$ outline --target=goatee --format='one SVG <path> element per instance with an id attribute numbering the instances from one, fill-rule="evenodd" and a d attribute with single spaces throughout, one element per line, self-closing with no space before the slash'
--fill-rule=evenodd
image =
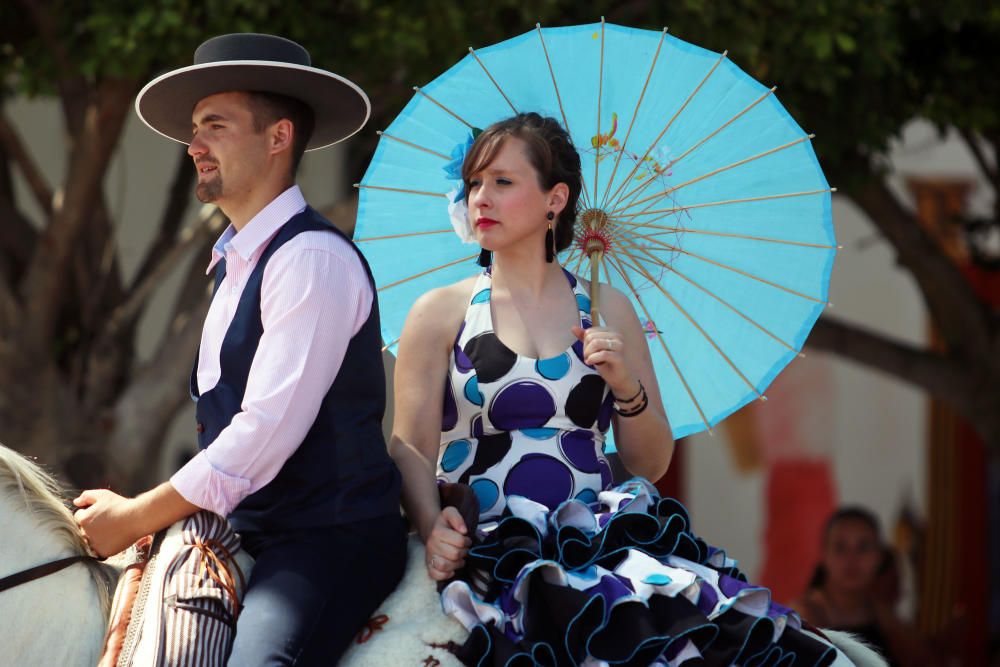
<path id="1" fill-rule="evenodd" d="M 197 184 L 195 193 L 198 200 L 203 203 L 210 203 L 215 201 L 222 195 L 222 187 L 221 176 L 217 173 L 216 177 L 209 181 Z"/>

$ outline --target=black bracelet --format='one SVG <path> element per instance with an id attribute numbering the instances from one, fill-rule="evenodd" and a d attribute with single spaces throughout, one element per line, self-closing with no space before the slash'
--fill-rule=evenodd
<path id="1" fill-rule="evenodd" d="M 620 417 L 633 417 L 639 415 L 648 407 L 649 403 L 648 395 L 644 389 L 641 391 L 642 399 L 639 405 L 632 409 L 626 410 L 622 410 L 616 405 L 614 406 L 614 410 Z"/>
<path id="2" fill-rule="evenodd" d="M 645 391 L 644 387 L 641 380 L 637 380 L 639 385 L 639 389 L 636 394 L 628 399 L 621 399 L 616 396 L 612 393 L 612 397 L 615 402 L 621 404 L 628 404 L 633 402 L 641 396 Z"/>

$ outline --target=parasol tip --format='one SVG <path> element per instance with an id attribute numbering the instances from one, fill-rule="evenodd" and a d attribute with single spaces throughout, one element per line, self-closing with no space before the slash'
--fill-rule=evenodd
<path id="1" fill-rule="evenodd" d="M 360 183 L 354 183 L 353 186 L 355 188 L 361 188 Z"/>
<path id="2" fill-rule="evenodd" d="M 472 53 L 474 52 L 474 48 L 471 46 L 469 46 L 468 49 L 469 52 Z"/>
<path id="3" fill-rule="evenodd" d="M 413 86 L 413 90 L 419 92 L 420 88 L 419 86 Z"/>
<path id="4" fill-rule="evenodd" d="M 536 29 L 540 30 L 541 29 L 541 25 L 540 22 L 536 22 Z"/>
<path id="5" fill-rule="evenodd" d="M 814 133 L 810 133 L 809 132 L 808 137 L 810 140 L 814 139 L 816 135 Z"/>
<path id="6" fill-rule="evenodd" d="M 772 93 L 776 91 L 778 87 L 777 85 L 773 85 L 770 90 L 771 94 Z"/>
<path id="7" fill-rule="evenodd" d="M 760 396 L 759 394 L 759 400 L 763 402 L 766 402 L 768 399 L 766 395 L 761 394 Z"/>
<path id="8" fill-rule="evenodd" d="M 826 301 L 825 306 L 829 308 L 833 308 L 834 306 L 835 305 L 831 302 L 827 302 Z"/>
<path id="9" fill-rule="evenodd" d="M 831 187 L 833 188 L 830 188 L 830 192 L 833 193 L 835 193 L 839 190 L 835 187 Z"/>
<path id="10" fill-rule="evenodd" d="M 602 15 L 600 18 L 600 21 L 603 25 L 605 22 L 605 17 Z"/>
<path id="11" fill-rule="evenodd" d="M 725 49 L 722 54 L 722 58 L 726 58 L 728 55 L 728 49 Z"/>
<path id="12" fill-rule="evenodd" d="M 842 245 L 837 245 L 836 248 L 838 250 L 843 250 L 844 248 L 844 246 Z"/>
<path id="13" fill-rule="evenodd" d="M 797 353 L 797 357 L 800 358 L 806 358 L 806 353 L 800 351 L 800 352 Z"/>
<path id="14" fill-rule="evenodd" d="M 377 136 L 381 136 L 383 135 L 383 131 L 381 130 L 376 130 L 376 134 Z"/>

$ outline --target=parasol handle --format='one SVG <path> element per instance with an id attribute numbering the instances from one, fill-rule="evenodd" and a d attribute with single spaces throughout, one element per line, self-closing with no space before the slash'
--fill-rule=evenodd
<path id="1" fill-rule="evenodd" d="M 589 254 L 590 264 L 590 279 L 591 287 L 590 292 L 591 308 L 590 313 L 593 326 L 600 326 L 599 291 L 599 266 L 604 254 L 602 250 L 594 250 Z"/>

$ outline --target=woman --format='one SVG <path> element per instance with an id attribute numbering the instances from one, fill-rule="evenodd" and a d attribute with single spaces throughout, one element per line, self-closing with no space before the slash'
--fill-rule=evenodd
<path id="1" fill-rule="evenodd" d="M 893 607 L 899 583 L 892 581 L 894 563 L 892 552 L 882 545 L 878 521 L 872 513 L 860 507 L 846 507 L 838 510 L 828 519 L 823 536 L 822 559 L 804 596 L 792 605 L 821 627 L 852 632 L 880 651 L 892 665 L 911 665 L 938 664 L 927 652 L 915 631 L 896 616 Z"/>
<path id="2" fill-rule="evenodd" d="M 610 285 L 599 286 L 605 326 L 592 326 L 589 317 L 591 284 L 563 269 L 553 257 L 572 242 L 581 182 L 579 155 L 557 120 L 522 113 L 485 129 L 468 150 L 461 171 L 472 232 L 483 249 L 481 274 L 423 295 L 411 309 L 401 337 L 395 373 L 395 419 L 390 449 L 403 475 L 403 505 L 426 547 L 428 573 L 444 587 L 443 606 L 473 631 L 458 656 L 475 665 L 487 654 L 499 665 L 514 656 L 543 664 L 576 664 L 590 658 L 626 664 L 678 663 L 701 654 L 713 664 L 768 662 L 795 651 L 825 663 L 832 659 L 829 647 L 791 629 L 799 619 L 771 602 L 766 590 L 745 585 L 731 560 L 690 533 L 686 511 L 676 501 L 658 498 L 652 485 L 638 478 L 614 490 L 603 448 L 606 430 L 612 426 L 622 462 L 631 474 L 659 480 L 669 464 L 674 446 L 642 329 L 628 298 Z M 456 507 L 440 505 L 438 482 L 469 484 L 479 504 L 478 528 L 468 525 Z"/>

